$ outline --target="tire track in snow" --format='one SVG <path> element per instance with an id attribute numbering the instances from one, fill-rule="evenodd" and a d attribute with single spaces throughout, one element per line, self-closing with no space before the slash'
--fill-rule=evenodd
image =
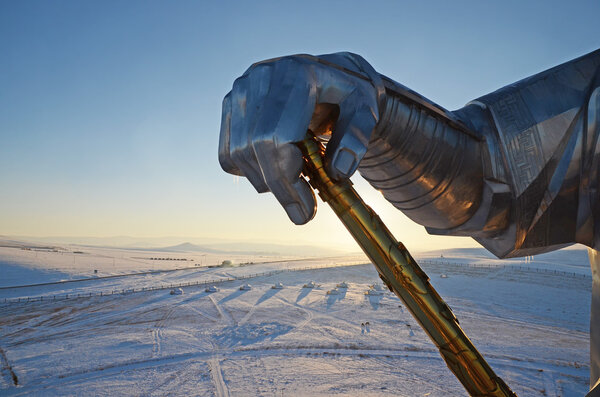
<path id="1" fill-rule="evenodd" d="M 211 377 L 215 386 L 216 390 L 216 397 L 229 397 L 229 391 L 223 379 L 222 375 L 222 371 L 220 365 L 219 358 L 213 356 L 208 362 Z"/>
<path id="2" fill-rule="evenodd" d="M 212 352 L 198 352 L 196 353 L 185 353 L 149 359 L 127 361 L 69 373 L 59 374 L 54 377 L 33 380 L 13 395 L 28 395 L 46 391 L 50 388 L 77 383 L 83 380 L 103 379 L 126 371 L 161 367 L 172 368 L 176 365 L 185 366 L 185 363 L 206 362 L 211 370 L 211 378 L 215 376 L 223 382 L 215 385 L 223 393 L 218 396 L 229 396 L 229 391 L 223 379 L 218 358 Z M 330 354 L 359 357 L 378 357 L 427 360 L 443 361 L 438 352 L 433 350 L 393 349 L 389 350 L 369 349 L 353 349 L 322 346 L 311 348 L 292 348 L 228 350 L 220 352 L 234 358 L 251 356 L 256 358 L 272 356 L 287 356 L 292 355 L 305 356 L 309 353 L 325 355 Z M 556 375 L 573 375 L 573 366 L 568 362 L 557 362 L 553 360 L 532 360 L 525 363 L 515 358 L 495 358 L 489 357 L 490 364 L 494 367 L 508 367 L 518 370 L 532 370 L 544 366 L 544 372 L 548 371 Z M 555 397 L 560 394 L 547 394 Z M 587 368 L 583 368 L 583 372 L 587 373 Z M 549 382 L 554 382 L 554 375 Z M 59 384 L 58 380 L 62 380 Z"/>
<path id="3" fill-rule="evenodd" d="M 152 356 L 155 357 L 161 356 L 161 347 L 163 336 L 163 328 L 166 326 L 169 319 L 173 314 L 175 309 L 171 307 L 167 311 L 163 318 L 156 323 L 156 327 L 153 330 L 153 343 Z"/>
<path id="4" fill-rule="evenodd" d="M 57 387 L 75 384 L 84 380 L 90 381 L 106 379 L 111 376 L 116 376 L 125 372 L 146 369 L 165 367 L 167 370 L 177 364 L 184 363 L 189 361 L 194 362 L 210 356 L 211 352 L 201 352 L 197 353 L 183 353 L 155 358 L 118 362 L 97 367 L 68 373 L 59 374 L 53 377 L 34 379 L 28 382 L 21 392 L 14 393 L 13 395 L 31 395 L 37 393 L 43 394 L 48 394 L 47 390 L 53 387 Z M 58 384 L 57 380 L 61 381 Z"/>
<path id="5" fill-rule="evenodd" d="M 180 372 L 176 371 L 175 373 L 169 375 L 164 381 L 153 388 L 153 390 L 155 393 L 167 386 L 169 385 L 176 379 L 180 376 Z"/>
<path id="6" fill-rule="evenodd" d="M 159 332 L 157 329 L 153 329 L 152 332 L 153 342 L 152 353 L 152 357 L 157 357 L 155 356 L 159 355 L 159 347 L 160 345 L 158 333 Z"/>
<path id="7" fill-rule="evenodd" d="M 295 302 L 288 302 L 285 298 L 281 297 L 276 297 L 280 302 L 291 307 L 296 308 L 301 310 L 305 313 L 307 318 L 301 323 L 293 328 L 293 331 L 297 331 L 300 330 L 306 326 L 314 319 L 315 313 L 318 315 L 325 315 L 321 311 L 310 308 L 310 309 L 303 306 Z M 320 327 L 315 327 L 313 330 L 317 332 L 323 336 L 331 339 L 332 335 L 324 330 Z M 339 338 L 333 338 L 335 339 L 339 342 Z"/>
<path id="8" fill-rule="evenodd" d="M 185 308 L 194 312 L 216 323 L 220 322 L 218 321 L 220 320 L 198 309 L 191 306 L 185 306 Z"/>
<path id="9" fill-rule="evenodd" d="M 281 297 L 276 297 L 279 301 L 289 306 L 297 308 L 301 310 L 305 313 L 307 317 L 302 323 L 294 327 L 295 330 L 299 330 L 301 329 L 310 323 L 314 317 L 312 311 L 297 303 L 291 303 Z"/>
<path id="10" fill-rule="evenodd" d="M 160 383 L 152 388 L 150 395 L 180 395 L 183 387 L 189 382 L 193 382 L 206 374 L 206 370 L 199 370 L 196 365 L 201 364 L 208 366 L 208 362 L 193 360 L 194 359 L 187 361 L 186 365 L 181 365 L 182 370 L 177 370 L 170 374 Z"/>
<path id="11" fill-rule="evenodd" d="M 225 309 L 224 310 L 218 302 L 217 302 L 213 296 L 209 296 L 209 298 L 214 305 L 218 311 L 222 319 L 226 321 L 229 325 L 236 325 L 236 323 L 229 313 L 227 313 Z"/>
<path id="12" fill-rule="evenodd" d="M 300 325 L 295 327 L 297 329 L 301 328 L 308 324 L 313 318 L 313 314 L 307 309 L 297 303 L 291 303 L 286 300 L 282 297 L 274 295 L 270 297 L 278 300 L 286 305 L 300 309 L 307 314 L 308 319 Z M 247 314 L 236 324 L 239 326 L 245 324 L 252 316 L 256 310 L 265 300 L 261 301 L 263 302 L 258 303 L 258 301 L 254 304 Z"/>
<path id="13" fill-rule="evenodd" d="M 240 326 L 246 323 L 251 317 L 254 313 L 258 305 L 256 303 L 248 312 L 237 324 L 239 326 Z"/>
<path id="14" fill-rule="evenodd" d="M 0 349 L 0 363 L 2 364 L 1 371 L 1 372 L 4 376 L 5 372 L 7 374 L 6 378 L 9 378 L 7 383 L 10 384 L 11 382 L 14 386 L 18 386 L 19 383 L 18 378 L 13 370 L 3 349 L 1 347 Z"/>
<path id="15" fill-rule="evenodd" d="M 558 397 L 559 395 L 556 388 L 556 383 L 552 372 L 546 370 L 542 373 L 542 377 L 545 391 L 545 395 L 549 397 Z"/>
<path id="16" fill-rule="evenodd" d="M 306 326 L 315 318 L 315 314 L 321 317 L 332 317 L 339 321 L 343 322 L 347 324 L 351 327 L 356 327 L 356 324 L 350 321 L 331 315 L 340 312 L 343 310 L 336 310 L 328 312 L 324 311 L 314 308 L 308 308 L 303 306 L 296 302 L 288 302 L 285 298 L 281 297 L 276 297 L 280 302 L 292 307 L 302 310 L 307 316 L 305 320 L 294 328 L 295 331 L 300 330 Z M 336 337 L 329 332 L 325 330 L 321 327 L 314 327 L 313 330 L 317 332 L 323 336 L 327 338 L 334 338 L 337 342 L 341 342 L 339 338 Z"/>

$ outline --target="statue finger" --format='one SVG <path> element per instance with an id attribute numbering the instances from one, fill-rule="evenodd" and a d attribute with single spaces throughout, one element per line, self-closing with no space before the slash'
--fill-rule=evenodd
<path id="1" fill-rule="evenodd" d="M 316 212 L 316 199 L 312 189 L 300 175 L 304 162 L 301 151 L 296 145 L 289 143 L 275 148 L 272 142 L 267 141 L 256 146 L 257 155 L 264 177 L 269 189 L 284 208 L 291 221 L 298 225 L 305 224 L 313 218 Z"/>
<path id="2" fill-rule="evenodd" d="M 370 138 L 378 120 L 377 108 L 374 97 L 369 101 L 368 96 L 364 96 L 357 90 L 340 104 L 340 114 L 326 148 L 325 163 L 326 170 L 331 177 L 335 179 L 348 178 L 353 175 L 366 152 Z"/>
<path id="3" fill-rule="evenodd" d="M 231 124 L 231 92 L 229 92 L 223 100 L 222 107 L 222 115 L 219 139 L 219 145 L 218 154 L 219 162 L 223 170 L 231 174 L 238 175 L 243 175 L 240 169 L 236 166 L 231 157 L 230 152 Z"/>
<path id="4" fill-rule="evenodd" d="M 252 108 L 252 103 L 248 104 L 249 91 L 248 86 L 248 75 L 246 74 L 234 82 L 233 88 L 231 94 L 231 107 L 229 149 L 230 157 L 232 162 L 251 183 L 259 193 L 267 192 L 268 188 L 263 178 L 251 144 L 250 135 L 250 130 L 253 125 L 253 117 L 255 112 Z"/>
<path id="5" fill-rule="evenodd" d="M 270 92 L 265 99 L 252 134 L 253 147 L 264 179 L 269 189 L 285 209 L 290 219 L 296 224 L 303 224 L 312 219 L 316 211 L 316 201 L 311 188 L 300 175 L 304 162 L 301 151 L 295 144 L 307 138 L 308 127 L 315 107 L 316 97 L 315 79 L 301 62 L 291 59 L 277 64 L 273 72 Z"/>
<path id="6" fill-rule="evenodd" d="M 284 208 L 290 220 L 297 225 L 302 225 L 312 220 L 316 213 L 317 206 L 314 192 L 306 180 L 299 176 L 296 182 L 290 183 L 284 180 L 280 180 L 269 186 L 271 190 L 276 198 Z"/>

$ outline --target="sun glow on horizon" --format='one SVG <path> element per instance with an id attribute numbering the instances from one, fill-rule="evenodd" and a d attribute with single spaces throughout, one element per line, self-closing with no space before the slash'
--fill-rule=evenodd
<path id="1" fill-rule="evenodd" d="M 222 100 L 236 78 L 253 62 L 293 53 L 322 54 L 348 50 L 362 55 L 380 72 L 450 109 L 520 79 L 596 49 L 598 4 L 572 21 L 564 18 L 574 5 L 555 1 L 551 7 L 539 7 L 517 2 L 499 3 L 465 2 L 461 7 L 441 1 L 426 4 L 382 2 L 373 5 L 386 13 L 365 14 L 358 3 L 343 6 L 309 0 L 301 5 L 286 3 L 237 3 L 233 7 L 201 2 L 166 3 L 129 1 L 118 5 L 100 2 L 5 2 L 0 4 L 0 50 L 3 55 L 0 103 L 0 234 L 11 236 L 136 236 L 146 238 L 180 236 L 246 241 L 274 241 L 289 244 L 315 244 L 357 251 L 358 247 L 337 218 L 319 199 L 317 218 L 303 226 L 294 226 L 272 194 L 257 194 L 246 179 L 224 173 L 217 158 Z M 414 251 L 448 247 L 478 247 L 471 238 L 432 236 L 383 199 L 382 195 L 356 176 L 354 183 L 367 204 L 373 207 L 398 240 Z M 327 32 L 307 26 L 307 20 L 313 26 L 329 26 Z"/>

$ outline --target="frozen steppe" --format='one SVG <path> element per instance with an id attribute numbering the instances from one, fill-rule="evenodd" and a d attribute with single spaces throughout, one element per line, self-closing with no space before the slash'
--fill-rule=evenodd
<path id="1" fill-rule="evenodd" d="M 373 267 L 357 257 L 310 259 L 198 255 L 192 265 L 192 254 L 152 253 L 145 251 L 88 248 L 82 253 L 0 247 L 0 328 L 0 395 L 127 395 L 288 396 L 340 395 L 465 396 L 464 389 L 445 366 L 436 349 L 397 298 L 387 290 L 381 295 L 364 295 L 371 285 L 380 282 Z M 521 396 L 583 396 L 587 390 L 589 367 L 589 314 L 591 279 L 584 249 L 572 248 L 528 260 L 498 261 L 479 250 L 458 250 L 416 255 L 433 284 L 452 307 L 464 329 L 500 376 Z M 187 282 L 200 284 L 182 288 L 184 295 L 169 295 L 170 289 L 138 290 Z M 254 264 L 236 267 L 207 267 L 225 259 Z M 218 292 L 206 292 L 204 281 L 245 277 L 216 283 Z M 18 288 L 14 286 L 70 279 L 86 280 Z M 100 277 L 152 270 L 174 271 L 106 278 Z M 187 257 L 188 263 L 146 258 L 174 256 Z M 349 285 L 336 295 L 325 294 L 344 281 Z M 252 290 L 239 290 L 240 285 L 251 283 Z M 284 269 L 288 271 L 265 276 L 260 274 Z M 301 288 L 310 281 L 317 283 L 315 288 Z M 282 289 L 270 288 L 280 281 Z"/>

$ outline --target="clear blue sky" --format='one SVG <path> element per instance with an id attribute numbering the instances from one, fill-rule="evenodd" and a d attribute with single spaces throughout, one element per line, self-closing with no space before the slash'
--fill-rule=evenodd
<path id="1" fill-rule="evenodd" d="M 227 175 L 218 166 L 217 151 L 221 101 L 236 78 L 254 61 L 287 54 L 350 51 L 363 55 L 376 69 L 450 109 L 500 87 L 600 47 L 600 1 L 405 2 L 393 1 L 216 2 L 202 1 L 4 1 L 0 5 L 0 234 L 39 236 L 159 236 L 224 237 L 307 243 L 350 244 L 347 234 L 323 205 L 312 224 L 295 228 L 271 196 L 256 194 L 248 182 Z M 410 247 L 473 245 L 470 239 L 431 237 L 384 202 L 379 195 L 357 180 L 360 189 L 402 241 Z"/>

